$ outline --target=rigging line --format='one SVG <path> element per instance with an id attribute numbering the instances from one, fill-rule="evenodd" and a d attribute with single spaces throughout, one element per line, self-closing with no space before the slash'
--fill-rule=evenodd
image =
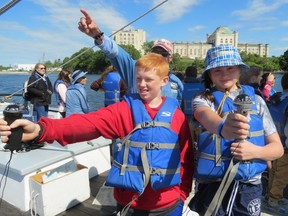
<path id="1" fill-rule="evenodd" d="M 108 36 L 111 37 L 123 29 L 135 22 L 146 15 L 160 6 L 168 1 L 169 0 L 164 0 L 164 1 L 155 6 L 133 20 L 127 24 L 116 31 L 110 35 Z M 79 57 L 85 53 L 89 50 L 94 48 L 97 45 L 94 45 L 80 53 L 74 57 L 58 67 L 55 69 L 59 69 L 66 65 L 75 59 Z M 9 95 L 4 97 L 4 99 L 9 99 L 16 94 L 23 91 L 24 89 L 24 87 Z M 36 82 L 42 78 L 38 78 L 40 79 L 35 80 L 35 82 L 31 83 L 28 85 L 26 86 L 28 87 L 32 85 Z M 49 74 L 48 72 L 47 76 Z"/>
<path id="2" fill-rule="evenodd" d="M 10 1 L 0 8 L 0 15 L 4 14 L 5 12 L 14 6 L 19 2 L 21 1 L 19 0 L 12 0 Z"/>
<path id="3" fill-rule="evenodd" d="M 139 16 L 135 19 L 130 22 L 116 31 L 110 35 L 108 36 L 111 37 L 128 26 L 135 22 L 146 15 L 160 6 L 168 1 L 169 0 L 164 0 L 164 1 L 155 6 L 146 12 Z M 71 62 L 73 60 L 79 57 L 83 54 L 89 50 L 94 48 L 97 45 L 94 45 L 92 46 L 86 50 L 81 53 L 80 53 L 71 59 L 69 60 L 65 63 L 59 66 L 58 68 L 60 68 Z"/>

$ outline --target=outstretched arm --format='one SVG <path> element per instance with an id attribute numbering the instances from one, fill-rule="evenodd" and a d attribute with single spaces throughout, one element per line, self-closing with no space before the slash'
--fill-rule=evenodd
<path id="1" fill-rule="evenodd" d="M 127 87 L 129 92 L 133 93 L 137 92 L 136 86 L 135 69 L 135 61 L 124 49 L 117 45 L 115 41 L 111 39 L 107 36 L 103 34 L 98 26 L 86 10 L 80 9 L 84 16 L 85 17 L 81 17 L 78 23 L 78 29 L 89 36 L 95 39 L 95 44 L 104 52 L 105 56 L 109 58 L 109 59 L 113 65 L 118 71 L 121 77 L 125 83 Z"/>

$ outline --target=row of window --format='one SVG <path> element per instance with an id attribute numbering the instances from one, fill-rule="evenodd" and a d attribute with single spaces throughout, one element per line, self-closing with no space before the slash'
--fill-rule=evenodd
<path id="1" fill-rule="evenodd" d="M 133 33 L 129 34 L 131 33 L 119 33 L 120 36 L 134 36 L 134 34 Z"/>
<path id="2" fill-rule="evenodd" d="M 201 49 L 189 49 L 188 51 L 190 56 L 194 55 L 195 56 L 201 56 L 207 53 L 207 49 L 203 49 L 203 54 Z M 178 53 L 178 54 L 186 56 L 187 54 L 187 50 L 185 49 L 176 49 L 176 53 Z"/>
<path id="3" fill-rule="evenodd" d="M 201 56 L 205 54 L 205 56 L 208 50 L 206 49 L 200 50 L 202 49 L 189 49 L 187 54 L 187 50 L 185 49 L 176 49 L 175 52 L 183 56 L 187 56 L 188 52 L 190 56 Z M 248 53 L 254 53 L 258 54 L 259 53 L 259 49 L 255 48 L 249 48 L 247 49 Z M 266 55 L 265 50 L 262 51 L 263 55 Z M 244 49 L 240 49 L 240 53 L 242 51 L 246 51 Z"/>

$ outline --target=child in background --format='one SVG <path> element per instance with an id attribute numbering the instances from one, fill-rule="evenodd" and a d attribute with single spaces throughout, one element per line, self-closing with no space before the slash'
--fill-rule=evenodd
<path id="1" fill-rule="evenodd" d="M 283 92 L 278 92 L 270 97 L 270 103 L 268 103 L 268 107 L 271 115 L 274 121 L 282 143 L 284 148 L 284 155 L 280 158 L 272 162 L 272 168 L 269 173 L 269 188 L 267 208 L 270 211 L 283 215 L 288 215 L 288 204 L 287 193 L 284 197 L 286 186 L 287 188 L 288 183 L 288 122 L 288 73 L 286 73 L 282 76 L 281 83 Z"/>
<path id="2" fill-rule="evenodd" d="M 70 71 L 63 69 L 62 69 L 58 75 L 58 77 L 54 84 L 54 90 L 58 107 L 58 111 L 63 119 L 66 115 L 66 93 L 68 88 L 71 84 L 71 83 L 70 79 L 71 75 Z"/>
<path id="3" fill-rule="evenodd" d="M 166 60 L 159 54 L 151 53 L 140 58 L 136 64 L 136 82 L 138 94 L 124 96 L 124 100 L 88 114 L 75 114 L 59 120 L 43 118 L 36 124 L 24 119 L 17 120 L 8 127 L 6 121 L 0 119 L 0 133 L 3 142 L 7 142 L 8 138 L 2 136 L 9 136 L 12 128 L 22 126 L 24 130 L 22 141 L 34 140 L 51 143 L 55 140 L 64 146 L 68 144 L 97 138 L 101 136 L 110 139 L 121 138 L 121 142 L 114 146 L 114 159 L 112 167 L 105 184 L 115 187 L 114 196 L 117 202 L 117 209 L 125 215 L 159 215 L 181 216 L 184 202 L 189 194 L 191 189 L 194 165 L 193 148 L 188 124 L 183 113 L 178 107 L 178 100 L 161 95 L 161 88 L 168 83 L 168 76 L 169 66 Z"/>
<path id="4" fill-rule="evenodd" d="M 237 49 L 230 45 L 226 44 L 213 47 L 208 51 L 205 61 L 205 70 L 203 74 L 203 79 L 206 90 L 202 95 L 196 97 L 193 101 L 193 114 L 195 118 L 203 127 L 206 131 L 200 134 L 198 142 L 198 155 L 195 174 L 198 184 L 197 192 L 189 204 L 190 208 L 202 215 L 261 215 L 261 199 L 262 193 L 261 174 L 266 168 L 266 161 L 274 160 L 282 156 L 283 152 L 283 148 L 274 124 L 265 102 L 260 96 L 256 95 L 253 88 L 249 86 L 242 86 L 238 83 L 241 71 L 247 70 L 249 67 L 243 63 L 239 53 Z M 237 108 L 233 103 L 234 99 L 239 95 L 244 93 L 249 96 L 254 103 L 248 117 L 236 112 Z M 231 172 L 226 182 L 225 174 L 231 161 L 234 162 L 235 173 Z M 218 188 L 222 188 L 223 185 L 228 187 L 226 193 L 223 187 L 223 191 L 219 192 L 224 197 L 213 199 Z M 230 186 L 227 182 L 231 181 Z"/>
<path id="5" fill-rule="evenodd" d="M 271 73 L 264 73 L 262 76 L 262 80 L 261 78 L 259 89 L 263 95 L 267 103 L 268 102 L 269 102 L 271 96 L 276 92 L 273 88 L 275 83 L 275 76 Z"/>

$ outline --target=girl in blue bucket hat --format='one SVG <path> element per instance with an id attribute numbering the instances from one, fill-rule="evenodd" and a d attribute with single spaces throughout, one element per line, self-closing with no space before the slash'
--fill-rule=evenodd
<path id="1" fill-rule="evenodd" d="M 86 85 L 87 81 L 87 77 L 85 75 L 88 73 L 79 70 L 75 70 L 71 75 L 72 82 L 71 80 L 72 85 L 68 87 L 66 94 L 66 117 L 70 116 L 71 114 L 80 113 L 84 114 L 89 112 L 88 100 L 87 99 L 87 94 L 84 87 Z"/>
<path id="2" fill-rule="evenodd" d="M 205 93 L 197 96 L 192 103 L 193 109 L 192 113 L 194 117 L 202 126 L 202 130 L 199 135 L 197 145 L 198 145 L 197 160 L 195 172 L 195 177 L 198 184 L 195 195 L 189 203 L 189 207 L 201 215 L 251 215 L 255 216 L 261 214 L 261 200 L 262 192 L 261 175 L 267 166 L 267 161 L 275 160 L 283 155 L 283 148 L 274 124 L 265 102 L 260 96 L 256 95 L 252 87 L 239 84 L 240 73 L 250 68 L 242 62 L 242 60 L 237 48 L 231 45 L 226 44 L 213 47 L 208 51 L 205 61 L 205 70 L 203 74 L 203 81 L 206 89 Z"/>

